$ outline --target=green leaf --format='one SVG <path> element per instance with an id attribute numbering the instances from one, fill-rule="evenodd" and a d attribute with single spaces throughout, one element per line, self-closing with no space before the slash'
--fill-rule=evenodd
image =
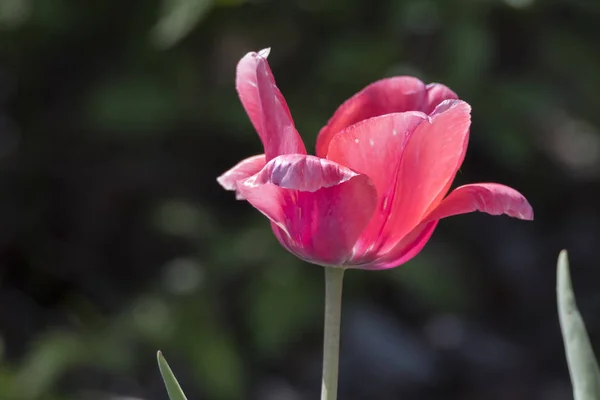
<path id="1" fill-rule="evenodd" d="M 577 307 L 570 278 L 567 251 L 563 250 L 559 255 L 557 269 L 557 292 L 559 317 L 573 389 L 574 400 L 600 400 L 600 372 L 584 323 Z"/>
<path id="2" fill-rule="evenodd" d="M 173 374 L 167 362 L 159 350 L 157 353 L 157 358 L 159 366 L 160 371 L 164 381 L 170 400 L 187 400 L 177 380 Z"/>

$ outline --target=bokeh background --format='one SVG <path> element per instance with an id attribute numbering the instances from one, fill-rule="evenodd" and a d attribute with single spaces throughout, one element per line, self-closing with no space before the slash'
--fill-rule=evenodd
<path id="1" fill-rule="evenodd" d="M 444 220 L 422 253 L 402 268 L 381 272 L 350 271 L 346 274 L 340 385 L 340 400 L 418 399 L 559 400 L 572 398 L 555 305 L 555 260 L 561 248 L 569 248 L 576 293 L 593 342 L 600 343 L 600 3 L 596 0 L 255 0 L 102 0 L 0 0 L 0 400 L 167 400 L 155 362 L 156 349 L 162 349 L 190 399 L 304 400 L 318 398 L 320 387 L 323 278 L 322 268 L 302 263 L 279 247 L 264 216 L 219 187 L 214 179 L 240 159 L 261 152 L 261 146 L 233 88 L 236 62 L 247 52 L 271 46 L 270 64 L 308 147 L 313 148 L 317 132 L 341 102 L 372 81 L 391 75 L 406 74 L 447 84 L 474 107 L 469 153 L 455 183 L 498 181 L 516 188 L 526 195 L 537 213 L 533 223 L 475 213 Z"/>

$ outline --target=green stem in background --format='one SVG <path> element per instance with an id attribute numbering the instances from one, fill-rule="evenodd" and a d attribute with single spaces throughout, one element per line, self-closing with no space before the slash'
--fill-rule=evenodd
<path id="1" fill-rule="evenodd" d="M 324 330 L 323 365 L 321 400 L 337 400 L 339 356 L 340 325 L 341 316 L 342 294 L 344 268 L 339 268 L 325 267 L 325 307 Z"/>

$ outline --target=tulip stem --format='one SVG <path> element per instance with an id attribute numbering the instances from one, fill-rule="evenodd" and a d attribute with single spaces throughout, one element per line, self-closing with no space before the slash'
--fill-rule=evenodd
<path id="1" fill-rule="evenodd" d="M 325 304 L 324 327 L 323 366 L 321 400 L 337 400 L 339 356 L 340 324 L 341 316 L 342 296 L 343 278 L 345 269 L 339 268 L 325 267 Z"/>

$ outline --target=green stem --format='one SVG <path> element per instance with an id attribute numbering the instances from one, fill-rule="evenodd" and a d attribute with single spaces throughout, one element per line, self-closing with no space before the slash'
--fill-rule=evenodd
<path id="1" fill-rule="evenodd" d="M 339 356 L 340 323 L 341 316 L 342 294 L 344 268 L 339 268 L 325 267 L 325 307 L 324 330 L 323 367 L 322 383 L 321 400 L 337 400 Z"/>

